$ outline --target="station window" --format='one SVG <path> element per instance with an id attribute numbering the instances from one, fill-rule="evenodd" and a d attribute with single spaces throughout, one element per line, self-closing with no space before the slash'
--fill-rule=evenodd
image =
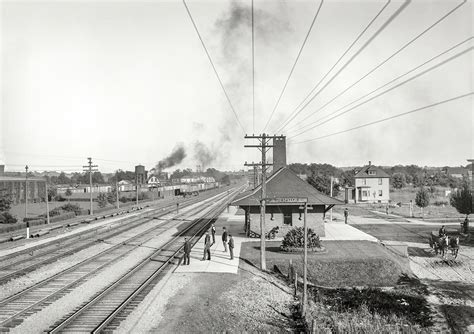
<path id="1" fill-rule="evenodd" d="M 283 222 L 284 224 L 292 226 L 292 216 L 291 212 L 284 212 L 283 215 Z"/>
<path id="2" fill-rule="evenodd" d="M 378 193 L 379 196 L 383 196 L 383 191 L 381 190 L 379 190 Z"/>
<path id="3" fill-rule="evenodd" d="M 379 178 L 378 180 L 378 184 L 381 185 L 382 185 L 383 181 L 382 178 Z"/>

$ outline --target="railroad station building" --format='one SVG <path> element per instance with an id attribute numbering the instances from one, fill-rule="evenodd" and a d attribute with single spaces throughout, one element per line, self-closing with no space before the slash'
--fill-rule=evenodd
<path id="1" fill-rule="evenodd" d="M 266 181 L 266 192 L 265 233 L 267 233 L 273 228 L 279 226 L 278 236 L 284 236 L 291 228 L 304 226 L 304 211 L 302 201 L 307 201 L 308 206 L 307 217 L 307 226 L 313 230 L 320 236 L 325 236 L 324 223 L 325 214 L 335 205 L 343 205 L 344 202 L 321 193 L 301 178 L 287 167 L 282 167 L 272 174 Z M 261 184 L 254 189 L 243 194 L 232 203 L 245 211 L 245 230 L 248 236 L 260 237 L 260 212 Z"/>

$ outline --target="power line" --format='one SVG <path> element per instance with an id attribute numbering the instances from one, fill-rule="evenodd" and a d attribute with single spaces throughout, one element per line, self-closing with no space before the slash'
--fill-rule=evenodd
<path id="1" fill-rule="evenodd" d="M 322 136 L 302 141 L 293 143 L 291 144 L 300 144 L 314 141 L 333 136 L 351 131 L 362 128 L 372 125 L 387 121 L 393 119 L 423 110 L 440 105 L 460 99 L 474 94 L 474 92 L 469 92 L 469 93 L 461 95 L 448 99 L 441 101 L 419 108 L 415 109 L 402 113 L 382 119 L 361 125 L 351 128 L 337 132 Z"/>
<path id="2" fill-rule="evenodd" d="M 316 20 L 318 16 L 324 1 L 325 0 L 321 0 L 317 10 L 311 23 L 309 29 L 307 33 L 293 65 L 287 79 L 279 96 L 276 103 L 266 124 L 262 132 L 264 132 L 265 131 L 275 112 L 284 93 L 286 89 L 288 83 L 291 77 L 296 66 L 300 56 L 302 52 Z"/>
<path id="3" fill-rule="evenodd" d="M 255 132 L 255 78 L 254 51 L 254 1 L 252 0 L 251 3 L 251 20 L 252 40 L 252 103 L 253 123 L 253 132 Z"/>
<path id="4" fill-rule="evenodd" d="M 470 37 L 445 51 L 433 57 L 405 73 L 399 76 L 374 90 L 351 102 L 329 114 L 297 130 L 299 132 L 289 137 L 290 139 L 294 138 L 341 116 L 373 100 L 378 97 L 387 93 L 429 72 L 457 58 L 474 49 L 474 46 L 460 52 L 453 56 L 423 71 L 400 83 L 374 96 L 369 99 L 358 104 L 322 122 L 322 120 L 338 112 L 383 88 L 414 71 L 449 52 L 455 48 L 473 39 L 474 37 Z"/>
<path id="5" fill-rule="evenodd" d="M 312 113 L 308 115 L 302 120 L 301 119 L 300 124 L 324 108 L 357 84 L 375 71 L 401 52 L 410 45 L 445 19 L 449 16 L 460 7 L 465 4 L 467 0 L 463 0 L 463 2 L 458 5 L 427 28 L 404 45 L 394 53 L 376 66 L 356 81 L 334 97 L 318 109 Z"/>
<path id="6" fill-rule="evenodd" d="M 223 84 L 221 79 L 217 71 L 210 55 L 198 29 L 193 18 L 187 5 L 185 0 L 182 0 L 183 3 L 192 23 L 195 30 L 200 40 L 206 54 L 209 60 L 215 74 L 223 91 L 231 109 L 236 119 L 236 120 L 244 133 L 245 133 L 245 130 L 240 121 L 237 114 L 235 109 Z"/>
<path id="7" fill-rule="evenodd" d="M 339 73 L 347 67 L 376 37 L 409 5 L 409 1 L 405 1 L 390 17 L 364 44 L 341 68 L 326 84 L 323 88 L 320 89 L 302 109 L 298 111 L 301 107 L 325 79 L 332 71 L 372 25 L 392 1 L 388 0 L 385 4 L 372 19 L 368 24 L 359 34 L 356 38 L 320 80 L 311 90 L 294 110 L 277 131 L 281 130 L 298 115 L 317 95 L 339 75 Z"/>

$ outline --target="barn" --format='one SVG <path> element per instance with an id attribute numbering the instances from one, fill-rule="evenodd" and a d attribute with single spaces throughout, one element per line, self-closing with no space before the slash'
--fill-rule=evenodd
<path id="1" fill-rule="evenodd" d="M 279 226 L 279 236 L 283 236 L 291 229 L 295 227 L 303 227 L 304 222 L 303 215 L 304 211 L 300 201 L 304 200 L 311 207 L 308 211 L 307 220 L 307 226 L 312 229 L 321 236 L 325 236 L 324 223 L 325 213 L 329 211 L 334 205 L 343 205 L 344 202 L 321 193 L 314 188 L 287 167 L 283 167 L 271 175 L 266 182 L 266 198 L 265 225 L 266 233 L 275 227 Z M 248 236 L 260 236 L 260 212 L 261 184 L 254 189 L 243 194 L 231 204 L 237 206 L 244 210 L 245 214 L 245 230 Z"/>

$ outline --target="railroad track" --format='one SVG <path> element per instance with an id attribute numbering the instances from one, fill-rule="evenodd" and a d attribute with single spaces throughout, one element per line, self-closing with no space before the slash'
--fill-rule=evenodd
<path id="1" fill-rule="evenodd" d="M 164 221 L 158 225 L 148 229 L 139 234 L 132 237 L 121 243 L 116 245 L 53 276 L 40 282 L 29 288 L 19 293 L 0 301 L 0 329 L 7 330 L 20 324 L 25 318 L 41 309 L 45 305 L 50 304 L 66 294 L 98 273 L 103 269 L 113 264 L 126 256 L 159 233 L 163 232 L 170 228 L 170 225 L 175 225 L 174 217 Z M 210 206 L 214 205 L 215 198 L 207 199 L 205 208 L 197 208 L 187 213 L 183 213 L 179 216 L 190 216 L 202 211 L 205 213 L 210 202 Z M 225 198 L 226 194 L 220 194 L 218 199 Z"/>
<path id="2" fill-rule="evenodd" d="M 211 217 L 199 219 L 188 227 L 145 260 L 139 263 L 126 274 L 86 303 L 50 328 L 49 333 L 89 332 L 98 333 L 103 331 L 110 327 L 116 327 L 120 322 L 144 297 L 162 277 L 166 275 L 167 270 L 181 251 L 183 244 L 183 235 L 191 236 L 194 244 L 204 232 L 226 207 L 228 200 L 213 209 Z M 237 192 L 233 192 L 230 197 L 235 196 Z"/>
<path id="3" fill-rule="evenodd" d="M 4 284 L 10 280 L 19 277 L 35 270 L 44 265 L 48 264 L 97 244 L 98 240 L 103 241 L 132 230 L 144 224 L 159 218 L 176 210 L 175 203 L 143 213 L 135 217 L 129 218 L 125 217 L 119 221 L 110 223 L 115 225 L 114 230 L 110 230 L 107 225 L 91 229 L 85 232 L 61 239 L 60 241 L 53 241 L 46 244 L 28 250 L 22 251 L 17 254 L 6 257 L 0 263 L 0 285 Z M 193 199 L 183 203 L 182 210 L 197 203 L 203 199 Z"/>

